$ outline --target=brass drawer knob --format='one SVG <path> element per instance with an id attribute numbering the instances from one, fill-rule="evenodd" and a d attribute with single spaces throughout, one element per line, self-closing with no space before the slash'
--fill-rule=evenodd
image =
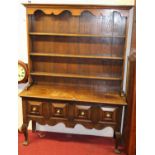
<path id="1" fill-rule="evenodd" d="M 106 115 L 107 118 L 110 118 L 111 116 L 110 112 L 109 114 L 108 112 Z"/>
<path id="2" fill-rule="evenodd" d="M 59 114 L 61 113 L 61 110 L 59 109 L 57 109 L 56 113 Z"/>
<path id="3" fill-rule="evenodd" d="M 85 112 L 83 111 L 79 114 L 82 116 L 86 115 L 85 114 Z"/>
<path id="4" fill-rule="evenodd" d="M 34 112 L 36 112 L 37 108 L 35 107 L 33 107 L 32 110 Z"/>

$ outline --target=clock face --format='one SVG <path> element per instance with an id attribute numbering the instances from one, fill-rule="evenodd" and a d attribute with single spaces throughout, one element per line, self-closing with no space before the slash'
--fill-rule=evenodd
<path id="1" fill-rule="evenodd" d="M 18 61 L 18 83 L 26 83 L 28 79 L 28 70 L 27 65 L 23 62 L 22 61 Z"/>
<path id="2" fill-rule="evenodd" d="M 26 71 L 23 66 L 22 67 L 19 63 L 18 66 L 18 81 L 22 81 L 25 77 L 26 75 Z"/>

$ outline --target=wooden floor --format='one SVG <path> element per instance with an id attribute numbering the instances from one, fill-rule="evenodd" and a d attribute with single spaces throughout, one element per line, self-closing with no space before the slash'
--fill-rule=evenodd
<path id="1" fill-rule="evenodd" d="M 52 85 L 45 85 L 38 84 L 40 85 L 34 84 L 36 85 L 32 85 L 28 90 L 25 90 L 19 94 L 20 96 L 25 97 L 39 98 L 46 99 L 53 99 L 71 101 L 77 101 L 93 103 L 104 103 L 111 104 L 126 105 L 126 100 L 125 98 L 120 96 L 120 94 L 112 93 L 114 94 L 105 94 L 101 92 L 89 89 L 77 87 L 71 86 Z"/>

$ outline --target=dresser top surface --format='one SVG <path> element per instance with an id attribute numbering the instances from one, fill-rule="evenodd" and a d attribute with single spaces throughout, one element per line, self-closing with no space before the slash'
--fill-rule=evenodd
<path id="1" fill-rule="evenodd" d="M 105 94 L 101 92 L 89 89 L 83 88 L 82 87 L 80 88 L 73 86 L 52 85 L 39 84 L 40 85 L 34 84 L 27 90 L 23 90 L 18 96 L 30 98 L 49 99 L 67 101 L 76 101 L 80 102 L 97 103 L 103 104 L 122 105 L 127 105 L 125 97 L 121 97 L 120 95 L 115 93 L 111 94 L 109 93 Z"/>

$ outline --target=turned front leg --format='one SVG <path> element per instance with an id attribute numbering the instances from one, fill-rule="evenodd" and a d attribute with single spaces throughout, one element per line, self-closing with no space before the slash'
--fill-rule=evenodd
<path id="1" fill-rule="evenodd" d="M 29 141 L 28 143 L 28 122 L 27 124 L 23 123 L 22 127 L 22 131 L 24 135 L 25 141 L 24 139 L 23 145 L 26 145 L 24 146 L 28 145 Z"/>
<path id="2" fill-rule="evenodd" d="M 22 131 L 24 135 L 25 141 L 24 139 L 23 145 L 28 145 L 28 127 L 29 121 L 27 115 L 28 108 L 27 104 L 27 100 L 23 98 L 22 99 L 22 104 L 23 116 L 23 120 Z"/>
<path id="3" fill-rule="evenodd" d="M 121 138 L 121 133 L 120 132 L 116 132 L 115 130 L 114 134 L 115 142 L 115 153 L 120 154 L 122 152 L 119 150 L 119 146 Z"/>

